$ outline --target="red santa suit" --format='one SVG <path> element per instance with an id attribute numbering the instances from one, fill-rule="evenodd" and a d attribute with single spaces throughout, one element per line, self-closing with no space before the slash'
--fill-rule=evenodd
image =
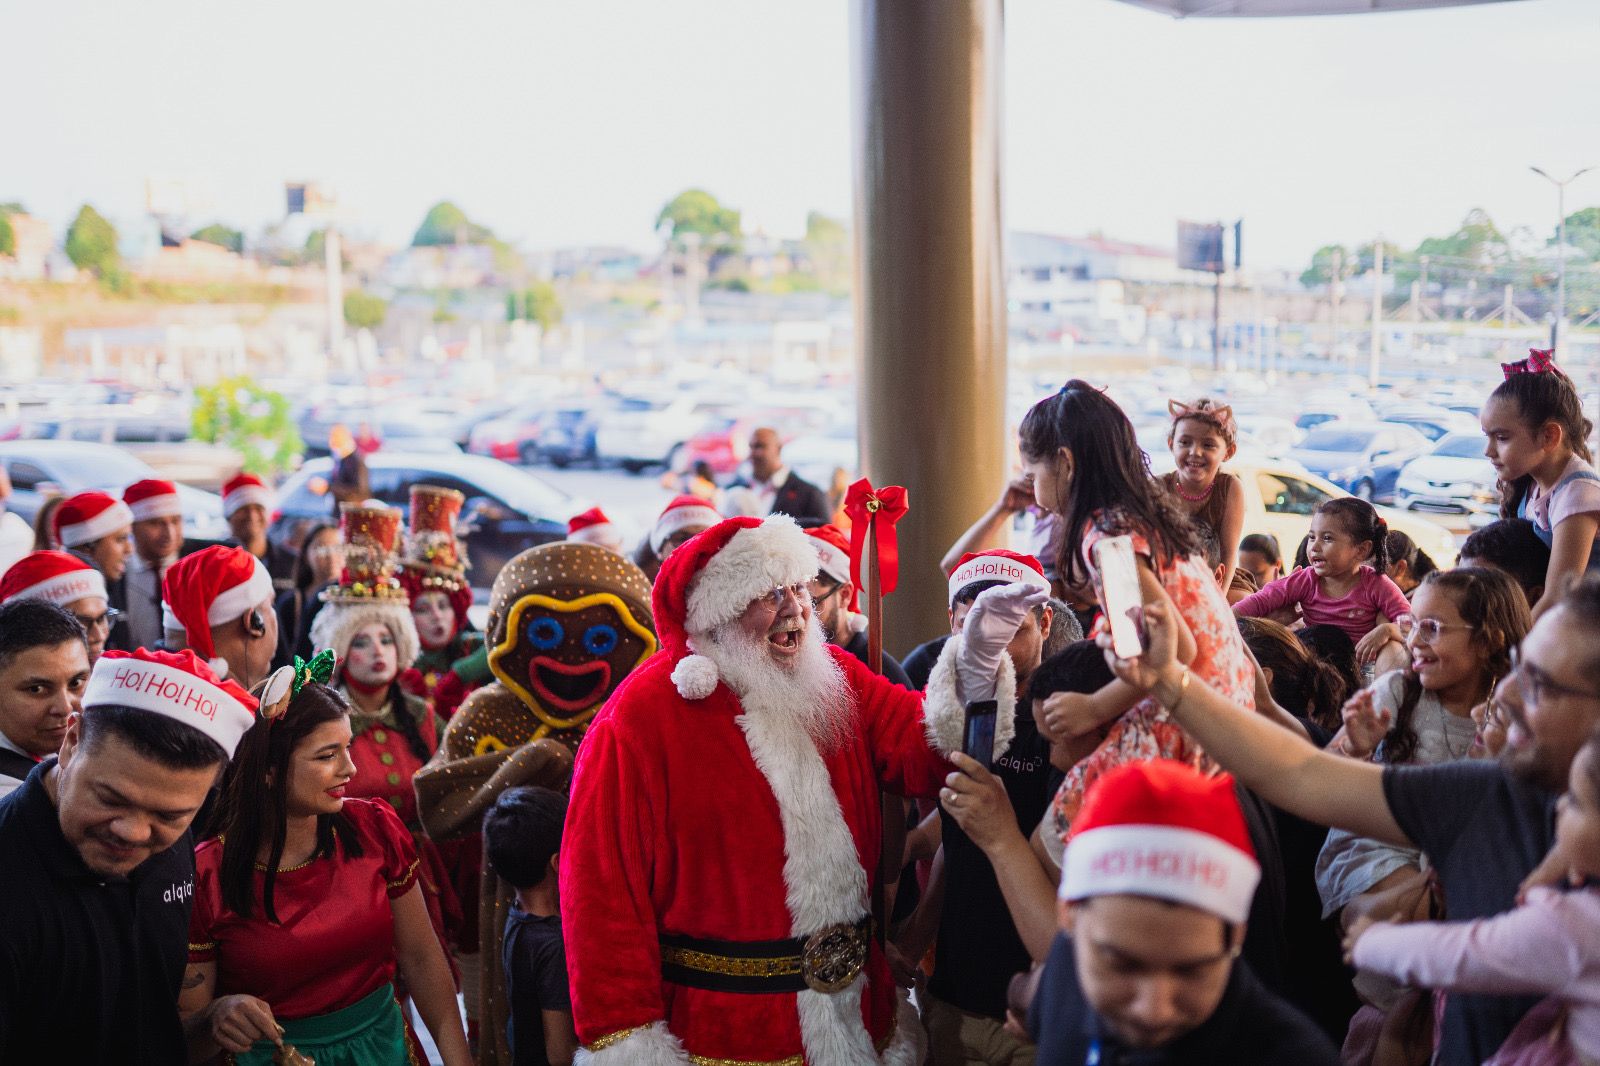
<path id="1" fill-rule="evenodd" d="M 856 1066 L 922 1063 L 922 1032 L 913 1012 L 898 1018 L 900 999 L 871 931 L 870 904 L 880 842 L 879 787 L 907 796 L 934 797 L 951 769 L 941 754 L 960 747 L 964 709 L 954 673 L 962 638 L 952 637 L 924 695 L 891 684 L 836 647 L 828 648 L 855 695 L 854 724 L 837 750 L 821 753 L 799 716 L 744 706 L 707 657 L 692 654 L 686 631 L 703 632 L 737 617 L 754 598 L 815 576 L 818 558 L 810 540 L 786 516 L 728 519 L 671 555 L 655 585 L 654 608 L 662 650 L 627 679 L 592 723 L 577 756 L 561 860 L 561 907 L 576 1032 L 593 1066 L 718 1063 Z M 999 658 L 997 752 L 1009 744 L 1015 684 L 1008 656 Z M 792 965 L 809 939 L 814 967 Z"/>

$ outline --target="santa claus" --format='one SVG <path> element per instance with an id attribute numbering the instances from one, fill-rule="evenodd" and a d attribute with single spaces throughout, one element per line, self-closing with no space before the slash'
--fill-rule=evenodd
<path id="1" fill-rule="evenodd" d="M 944 756 L 960 748 L 967 701 L 996 700 L 995 753 L 1009 745 L 1016 684 L 1005 646 L 1043 593 L 1028 585 L 1000 586 L 981 595 L 932 674 L 925 696 L 887 682 L 823 638 L 805 587 L 818 570 L 817 550 L 791 518 L 726 519 L 671 553 L 654 586 L 654 615 L 663 650 L 630 675 L 595 719 L 578 753 L 560 862 L 561 907 L 575 1028 L 593 1066 L 714 1063 L 917 1066 L 922 1060 L 922 1032 L 914 1017 L 902 1018 L 887 964 L 872 934 L 869 906 L 880 841 L 879 788 L 906 796 L 933 797 L 951 769 Z"/>

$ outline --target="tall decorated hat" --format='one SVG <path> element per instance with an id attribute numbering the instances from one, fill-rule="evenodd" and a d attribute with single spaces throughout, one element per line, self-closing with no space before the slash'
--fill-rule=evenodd
<path id="1" fill-rule="evenodd" d="M 410 600 L 428 591 L 441 591 L 449 597 L 459 619 L 463 621 L 473 599 L 466 573 L 468 564 L 464 547 L 457 536 L 457 523 L 464 500 L 463 493 L 438 486 L 419 484 L 411 488 L 409 528 L 404 538 L 399 579 Z"/>
<path id="2" fill-rule="evenodd" d="M 317 650 L 331 649 L 342 662 L 356 631 L 378 621 L 388 625 L 394 637 L 402 671 L 416 659 L 419 643 L 411 616 L 408 595 L 397 574 L 400 567 L 396 550 L 399 543 L 402 515 L 397 509 L 375 504 L 342 505 L 339 526 L 345 547 L 345 563 L 337 585 L 326 589 L 321 595 L 324 605 L 313 621 L 310 636 Z"/>

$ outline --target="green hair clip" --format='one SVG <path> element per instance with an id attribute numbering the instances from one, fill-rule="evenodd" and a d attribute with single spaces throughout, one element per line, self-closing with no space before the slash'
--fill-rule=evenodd
<path id="1" fill-rule="evenodd" d="M 331 650 L 323 650 L 307 661 L 296 655 L 292 666 L 285 666 L 274 672 L 260 687 L 258 698 L 258 716 L 269 722 L 283 716 L 291 699 L 310 683 L 329 684 L 336 665 L 336 657 Z"/>

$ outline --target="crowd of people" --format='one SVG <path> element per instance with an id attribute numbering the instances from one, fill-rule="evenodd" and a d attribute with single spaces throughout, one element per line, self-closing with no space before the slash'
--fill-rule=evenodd
<path id="1" fill-rule="evenodd" d="M 1074 379 L 1030 410 L 1019 429 L 1020 472 L 928 576 L 947 589 L 946 634 L 895 656 L 878 647 L 859 546 L 839 501 L 786 468 L 777 430 L 755 431 L 748 479 L 726 487 L 685 485 L 636 546 L 596 507 L 572 518 L 567 539 L 522 551 L 494 578 L 485 628 L 474 627 L 456 491 L 417 484 L 406 513 L 347 492 L 290 546 L 268 536 L 272 486 L 244 473 L 223 488 L 231 542 L 203 547 L 185 539 L 177 487 L 158 480 L 51 501 L 0 589 L 0 1061 L 381 1064 L 424 1062 L 423 1030 L 443 1063 L 890 1066 L 1158 1063 L 1587 1063 L 1600 1061 L 1600 584 L 1600 488 L 1578 392 L 1546 351 L 1509 366 L 1482 408 L 1486 452 L 1503 485 L 1502 519 L 1471 534 L 1447 568 L 1355 497 L 1325 500 L 1298 546 L 1246 528 L 1233 410 L 1211 397 L 1171 401 L 1172 474 L 1154 478 L 1127 417 L 1101 389 Z M 1137 604 L 1127 603 L 1109 559 L 1130 552 Z M 1111 631 L 1133 621 L 1137 652 Z"/>

